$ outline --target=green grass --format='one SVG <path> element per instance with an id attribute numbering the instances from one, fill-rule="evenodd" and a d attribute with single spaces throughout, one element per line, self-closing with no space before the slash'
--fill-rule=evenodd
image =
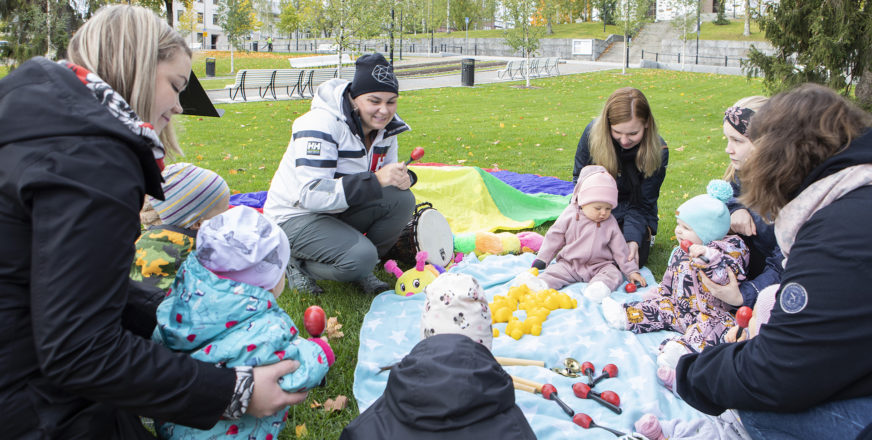
<path id="1" fill-rule="evenodd" d="M 503 83 L 464 88 L 433 89 L 404 92 L 400 98 L 399 113 L 414 129 L 400 136 L 400 157 L 407 156 L 414 147 L 425 147 L 428 161 L 498 168 L 570 179 L 576 145 L 585 125 L 600 112 L 605 99 L 616 88 L 629 85 L 643 90 L 650 102 L 661 134 L 670 146 L 670 162 L 659 201 L 660 231 L 648 265 L 658 279 L 662 275 L 668 255 L 674 244 L 674 211 L 686 198 L 702 193 L 709 179 L 720 178 L 727 162 L 721 129 L 723 110 L 741 97 L 763 93 L 761 83 L 740 77 L 653 70 L 632 70 L 626 75 L 611 71 L 534 80 L 532 89 L 518 88 L 519 83 Z M 188 161 L 222 174 L 234 191 L 245 192 L 266 190 L 290 139 L 292 121 L 309 109 L 309 100 L 218 105 L 227 111 L 221 119 L 182 116 L 176 119 L 179 136 Z M 360 326 L 371 300 L 349 284 L 321 282 L 327 293 L 317 298 L 301 296 L 286 290 L 279 302 L 299 324 L 305 307 L 319 303 L 330 316 L 338 316 L 346 337 L 331 341 L 338 359 L 329 374 L 327 387 L 311 391 L 308 401 L 291 409 L 288 425 L 280 438 L 293 439 L 295 425 L 305 424 L 310 439 L 334 439 L 358 413 L 352 390 Z M 313 400 L 321 402 L 341 394 L 349 397 L 349 406 L 342 413 L 328 413 L 308 407 Z M 382 278 L 392 283 L 391 277 L 380 271 Z M 548 225 L 537 229 L 544 234 Z"/>
<path id="2" fill-rule="evenodd" d="M 705 40 L 725 40 L 748 41 L 767 41 L 764 35 L 760 30 L 757 22 L 752 20 L 750 24 L 751 35 L 747 37 L 743 36 L 744 26 L 744 19 L 738 19 L 736 20 L 731 20 L 729 25 L 716 25 L 710 21 L 702 22 L 700 28 L 700 39 Z"/>
<path id="3" fill-rule="evenodd" d="M 543 38 L 555 38 L 559 39 L 570 38 L 594 38 L 605 39 L 611 34 L 621 34 L 619 26 L 609 25 L 605 26 L 607 31 L 603 32 L 603 26 L 601 22 L 591 22 L 589 23 L 572 23 L 553 25 L 552 29 L 554 33 L 550 35 L 542 35 Z M 469 38 L 504 38 L 504 30 L 500 29 L 488 30 L 477 30 L 469 29 Z M 435 34 L 435 38 L 466 38 L 466 32 L 462 29 L 453 31 L 449 34 L 441 32 Z M 430 34 L 406 34 L 403 38 L 420 39 L 430 39 Z"/>

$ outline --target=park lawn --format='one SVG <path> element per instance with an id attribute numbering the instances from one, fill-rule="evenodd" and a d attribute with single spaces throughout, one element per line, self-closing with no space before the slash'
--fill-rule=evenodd
<path id="1" fill-rule="evenodd" d="M 544 25 L 543 30 L 542 38 L 556 38 L 560 39 L 569 38 L 576 38 L 581 39 L 592 38 L 605 39 L 611 34 L 621 34 L 620 27 L 613 25 L 607 25 L 604 33 L 602 22 L 586 22 L 584 23 L 569 23 L 553 25 L 552 29 L 554 33 L 549 35 L 544 34 Z M 484 30 L 477 30 L 469 29 L 468 34 L 468 38 L 504 38 L 504 30 L 500 29 Z M 434 34 L 434 38 L 465 38 L 467 35 L 465 29 L 458 29 L 449 34 L 444 32 L 438 32 Z M 430 39 L 430 34 L 418 33 L 420 34 L 405 34 L 404 38 L 421 39 Z"/>
<path id="2" fill-rule="evenodd" d="M 661 135 L 669 143 L 670 159 L 659 202 L 660 230 L 648 266 L 659 279 L 674 243 L 675 209 L 685 200 L 704 191 L 708 180 L 720 177 L 727 164 L 722 127 L 723 110 L 741 97 L 762 93 L 762 82 L 741 77 L 656 70 L 630 70 L 626 76 L 614 71 L 564 76 L 533 80 L 531 89 L 520 88 L 521 83 L 503 83 L 464 88 L 445 88 L 404 92 L 400 98 L 399 113 L 413 130 L 400 136 L 400 157 L 406 157 L 414 147 L 425 147 L 425 161 L 499 168 L 518 172 L 548 175 L 570 180 L 577 141 L 587 123 L 599 113 L 607 96 L 618 87 L 631 86 L 642 89 L 650 101 Z M 175 119 L 182 148 L 187 152 L 181 159 L 220 173 L 235 193 L 266 190 L 290 139 L 292 121 L 309 109 L 309 100 L 218 105 L 227 111 L 221 119 L 182 116 Z M 372 299 L 348 284 L 321 282 L 326 291 L 321 297 L 301 296 L 287 289 L 279 301 L 299 325 L 305 307 L 319 303 L 329 315 L 339 317 L 345 337 L 330 341 L 338 360 L 329 373 L 327 386 L 312 391 L 306 402 L 291 408 L 288 425 L 279 438 L 294 439 L 296 425 L 305 425 L 310 439 L 336 439 L 344 426 L 359 413 L 351 391 L 361 323 Z M 341 395 L 349 397 L 349 406 L 340 413 L 327 413 L 310 405 Z M 392 284 L 395 280 L 381 270 L 378 275 Z M 547 225 L 536 229 L 544 235 Z"/>
<path id="3" fill-rule="evenodd" d="M 234 51 L 233 56 L 234 60 L 234 73 L 230 72 L 230 59 L 231 55 L 229 51 L 195 51 L 192 60 L 192 69 L 199 78 L 206 78 L 205 71 L 205 59 L 208 57 L 215 58 L 216 62 L 216 76 L 228 76 L 232 75 L 237 71 L 243 69 L 263 69 L 290 68 L 288 58 L 309 56 L 313 54 L 303 53 L 268 52 Z"/>
<path id="4" fill-rule="evenodd" d="M 759 30 L 759 25 L 757 21 L 751 19 L 750 28 L 751 36 L 743 36 L 744 26 L 744 19 L 730 20 L 730 24 L 724 25 L 717 25 L 710 21 L 702 22 L 700 28 L 700 39 L 705 40 L 725 40 L 748 41 L 767 41 L 763 32 Z"/>

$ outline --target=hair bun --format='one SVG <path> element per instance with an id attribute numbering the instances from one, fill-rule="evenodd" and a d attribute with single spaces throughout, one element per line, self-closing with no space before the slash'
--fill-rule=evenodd
<path id="1" fill-rule="evenodd" d="M 731 185 L 726 181 L 718 179 L 712 179 L 707 186 L 707 194 L 712 197 L 725 203 L 733 197 L 734 193 Z"/>

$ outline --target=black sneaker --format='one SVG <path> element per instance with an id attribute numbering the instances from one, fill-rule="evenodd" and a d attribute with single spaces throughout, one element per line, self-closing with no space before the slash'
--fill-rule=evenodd
<path id="1" fill-rule="evenodd" d="M 302 271 L 295 263 L 293 259 L 290 260 L 286 268 L 286 276 L 289 289 L 294 290 L 300 293 L 308 293 L 314 295 L 318 295 L 324 292 L 322 288 L 317 285 L 315 281 L 304 273 Z"/>
<path id="2" fill-rule="evenodd" d="M 360 280 L 356 281 L 356 284 L 360 286 L 366 294 L 377 294 L 391 289 L 391 286 L 387 283 L 377 278 L 374 274 L 370 274 Z"/>

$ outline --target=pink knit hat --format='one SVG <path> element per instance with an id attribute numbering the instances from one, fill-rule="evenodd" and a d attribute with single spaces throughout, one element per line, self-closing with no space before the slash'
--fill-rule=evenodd
<path id="1" fill-rule="evenodd" d="M 614 209 L 617 205 L 618 192 L 615 179 L 603 168 L 602 171 L 596 171 L 579 181 L 577 194 L 578 205 L 583 206 L 590 203 L 597 202 L 602 202 L 609 203 Z M 581 174 L 584 175 L 584 168 Z"/>

